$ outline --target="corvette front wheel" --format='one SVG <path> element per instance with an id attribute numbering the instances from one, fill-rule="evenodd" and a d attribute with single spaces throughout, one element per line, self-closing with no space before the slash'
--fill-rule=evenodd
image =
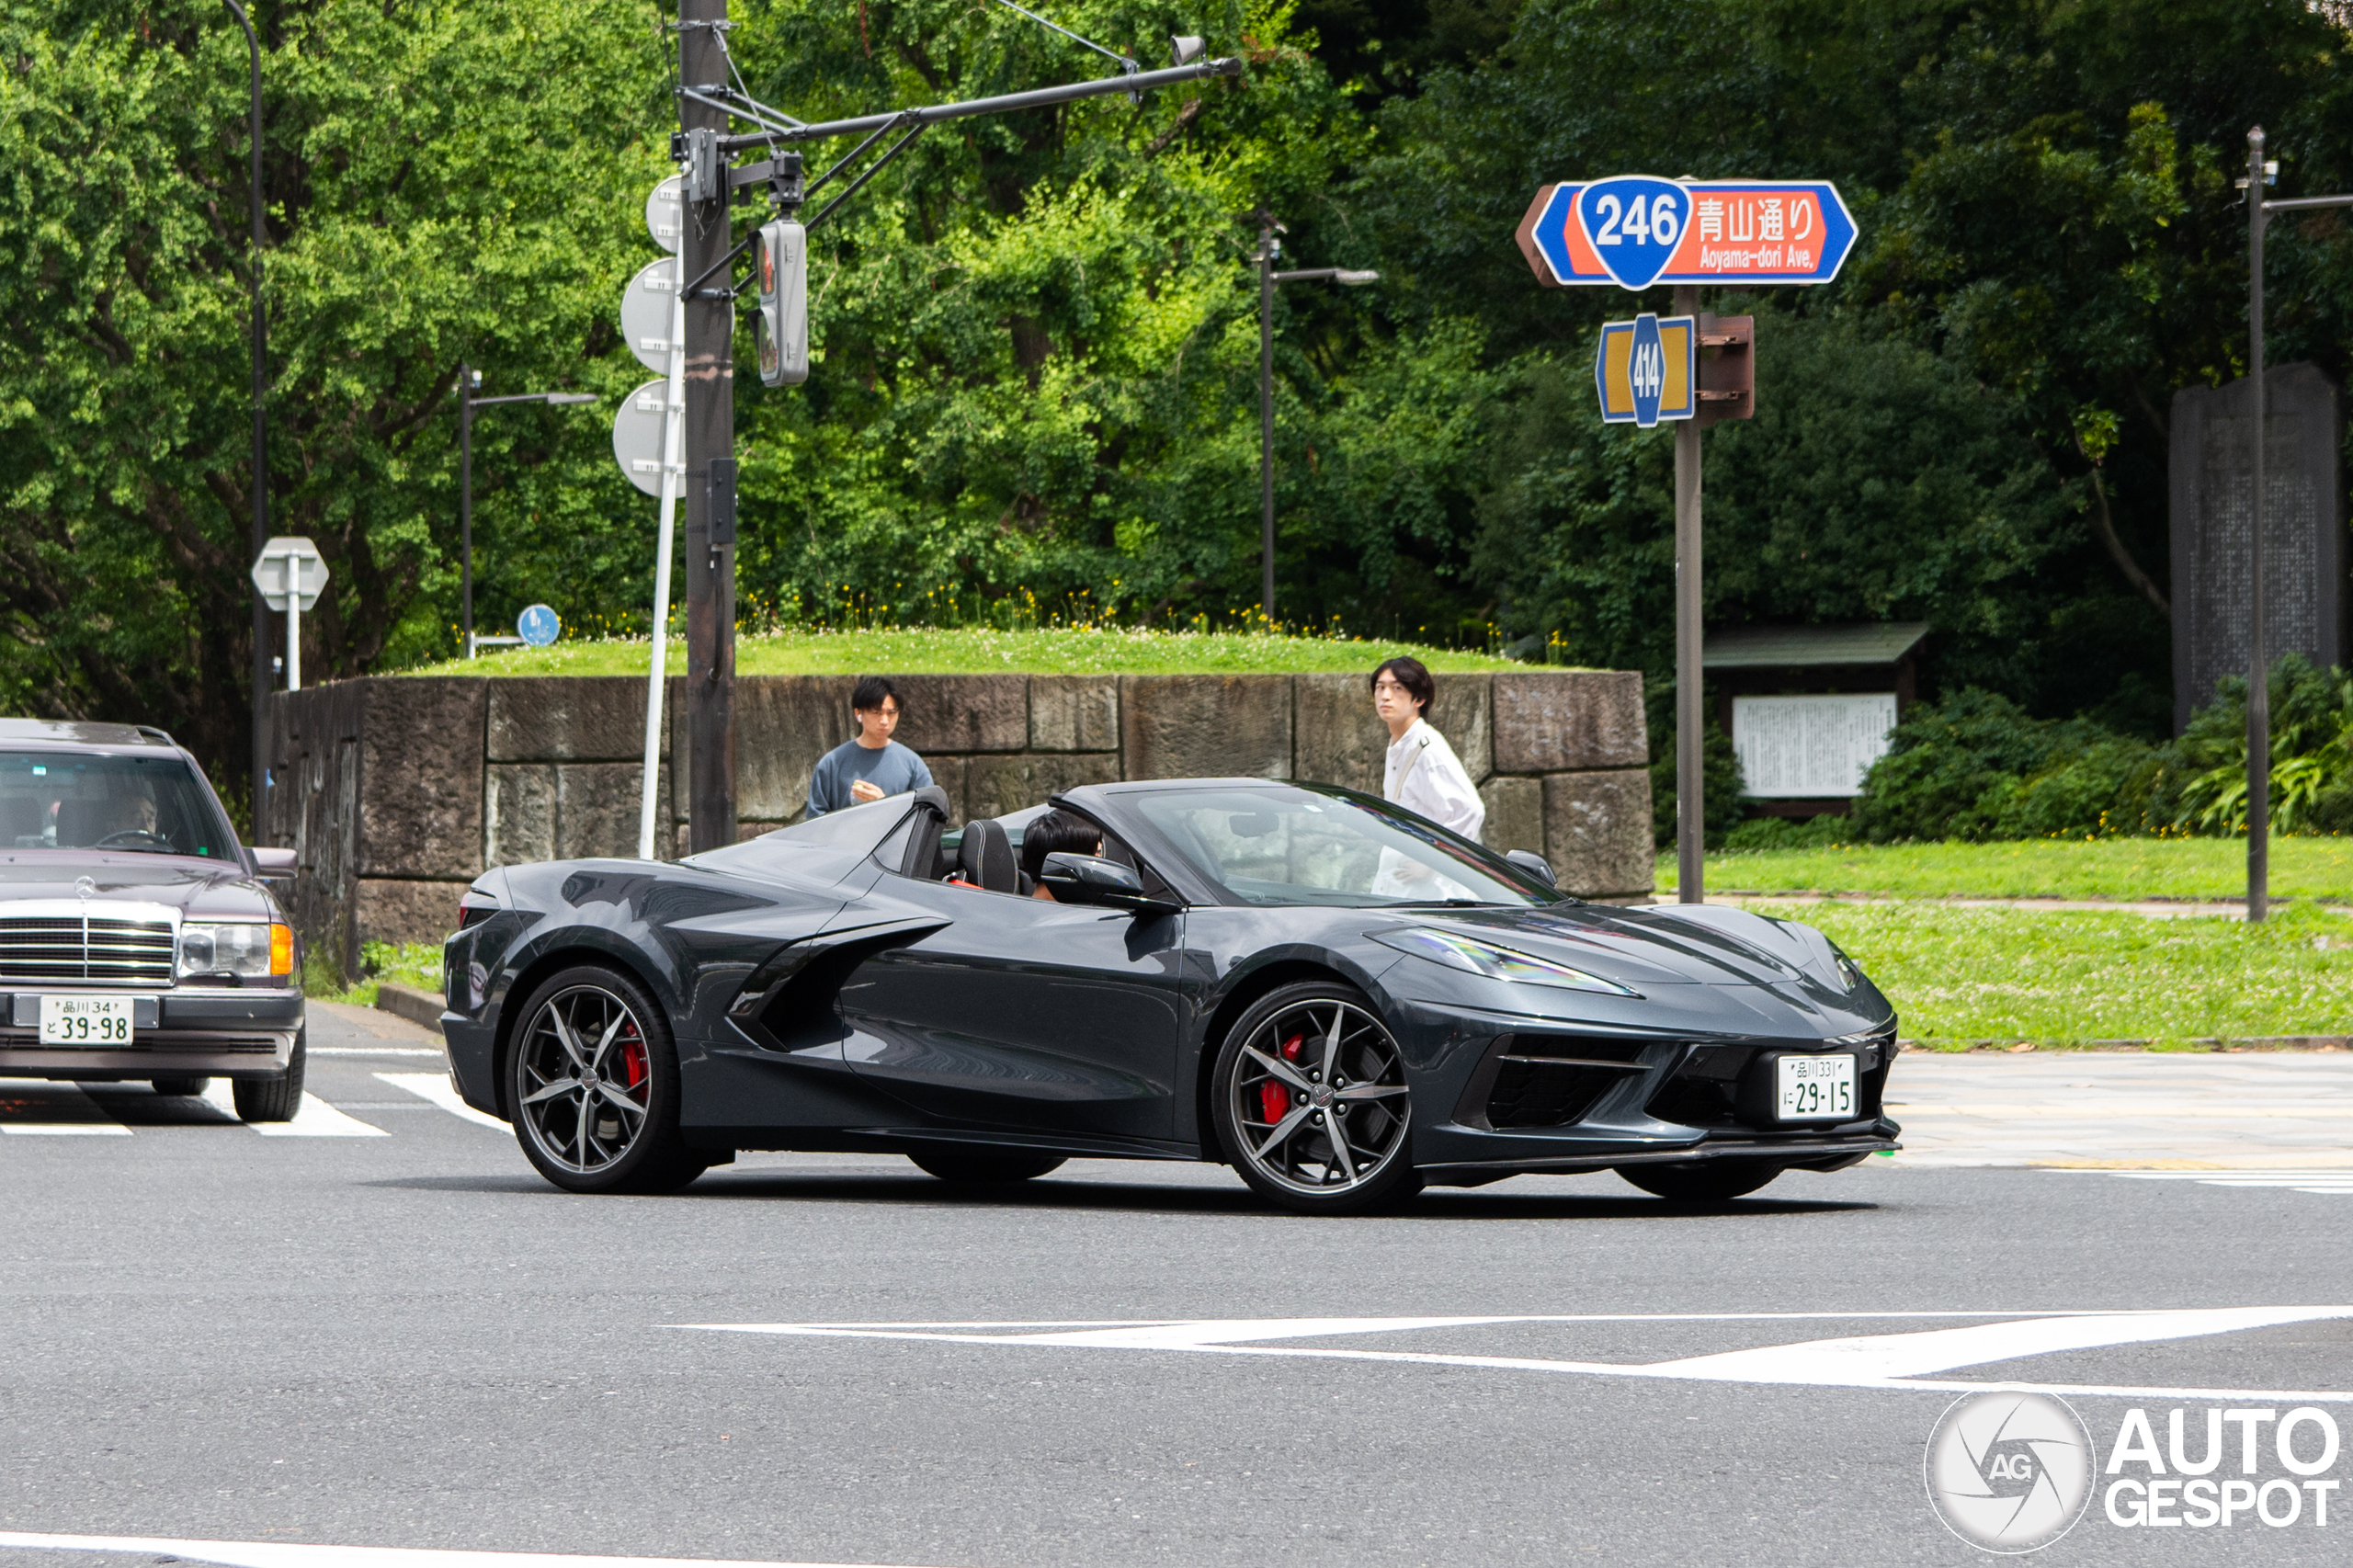
<path id="1" fill-rule="evenodd" d="M 1329 1215 L 1369 1212 L 1404 1200 L 1423 1186 L 1410 1158 L 1410 1096 L 1397 1044 L 1364 994 L 1342 983 L 1308 983 L 1280 988 L 1258 1001 L 1228 1034 L 1214 1070 L 1213 1105 L 1219 1134 L 1238 1173 L 1261 1197 L 1295 1212 Z"/>
<path id="2" fill-rule="evenodd" d="M 508 1061 L 509 1106 L 518 1143 L 543 1177 L 565 1190 L 587 1193 L 672 1191 L 695 1179 L 709 1164 L 685 1148 L 678 1129 L 679 1078 L 666 1019 L 643 988 L 615 971 L 585 965 L 552 975 L 528 997 Z"/>

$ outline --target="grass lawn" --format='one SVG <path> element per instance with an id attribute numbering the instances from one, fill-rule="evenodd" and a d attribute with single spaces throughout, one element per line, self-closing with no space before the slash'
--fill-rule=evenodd
<path id="1" fill-rule="evenodd" d="M 908 629 L 744 635 L 737 642 L 737 670 L 740 675 L 850 675 L 869 673 L 1213 674 L 1370 672 L 1382 657 L 1409 653 L 1438 672 L 1524 669 L 1530 666 L 1479 653 L 1426 647 L 1400 642 L 1212 631 L 1146 631 L 1105 627 L 1025 631 Z M 575 676 L 645 675 L 651 645 L 642 639 L 561 642 L 546 649 L 513 649 L 405 671 L 409 675 Z M 684 642 L 673 640 L 665 660 L 669 671 L 684 673 Z"/>
<path id="2" fill-rule="evenodd" d="M 1949 1050 L 1988 1040 L 2029 1040 L 2053 1046 L 2083 1045 L 2099 1040 L 2144 1040 L 2181 1043 L 2197 1040 L 2353 1033 L 2353 916 L 2298 904 L 2256 926 L 2226 917 L 2152 917 L 2134 914 L 1959 907 L 1926 902 L 1760 906 L 1768 913 L 1817 926 L 1853 956 L 1900 1009 L 1903 1037 Z"/>
<path id="3" fill-rule="evenodd" d="M 1708 892 L 1871 892 L 1907 897 L 2056 897 L 2073 899 L 2218 899 L 2244 897 L 2246 846 L 2234 838 L 2111 838 L 2088 841 L 2049 839 L 2010 843 L 1868 846 L 1710 855 L 1705 866 Z M 2353 837 L 2274 837 L 2270 852 L 2269 889 L 2275 897 L 2353 899 Z M 1671 851 L 1658 859 L 1658 885 L 1663 893 L 1677 887 L 1677 862 Z"/>

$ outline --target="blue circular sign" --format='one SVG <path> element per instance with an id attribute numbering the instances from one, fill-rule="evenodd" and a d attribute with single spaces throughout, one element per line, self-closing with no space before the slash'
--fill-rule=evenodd
<path id="1" fill-rule="evenodd" d="M 552 608 L 543 604 L 535 604 L 525 608 L 518 617 L 517 623 L 517 633 L 526 644 L 536 647 L 549 646 L 558 640 L 561 629 L 559 618 Z"/>
<path id="2" fill-rule="evenodd" d="M 1674 181 L 1647 176 L 1620 176 L 1586 185 L 1577 199 L 1577 214 L 1594 254 L 1612 279 L 1626 290 L 1646 289 L 1666 269 L 1688 231 L 1690 196 Z"/>

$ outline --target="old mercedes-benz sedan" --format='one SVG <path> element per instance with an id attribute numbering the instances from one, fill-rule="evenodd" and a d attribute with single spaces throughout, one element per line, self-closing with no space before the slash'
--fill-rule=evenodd
<path id="1" fill-rule="evenodd" d="M 248 1122 L 290 1120 L 301 1102 L 305 1008 L 292 924 L 262 879 L 292 874 L 294 852 L 243 846 L 197 760 L 159 729 L 124 724 L 0 719 L 0 1077 L 88 1081 L 147 1080 L 160 1094 L 201 1095 L 214 1077 L 229 1080 L 238 1115 Z"/>

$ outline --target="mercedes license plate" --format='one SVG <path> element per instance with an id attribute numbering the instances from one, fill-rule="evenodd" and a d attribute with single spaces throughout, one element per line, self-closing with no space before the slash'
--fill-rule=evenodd
<path id="1" fill-rule="evenodd" d="M 1782 1120 L 1851 1120 L 1857 1116 L 1856 1060 L 1852 1054 L 1826 1055 L 1785 1055 L 1778 1058 L 1778 1118 Z"/>
<path id="2" fill-rule="evenodd" d="M 131 1044 L 133 1033 L 132 998 L 124 996 L 64 995 L 44 994 L 40 998 L 39 1042 L 47 1045 L 90 1046 L 116 1046 Z"/>

